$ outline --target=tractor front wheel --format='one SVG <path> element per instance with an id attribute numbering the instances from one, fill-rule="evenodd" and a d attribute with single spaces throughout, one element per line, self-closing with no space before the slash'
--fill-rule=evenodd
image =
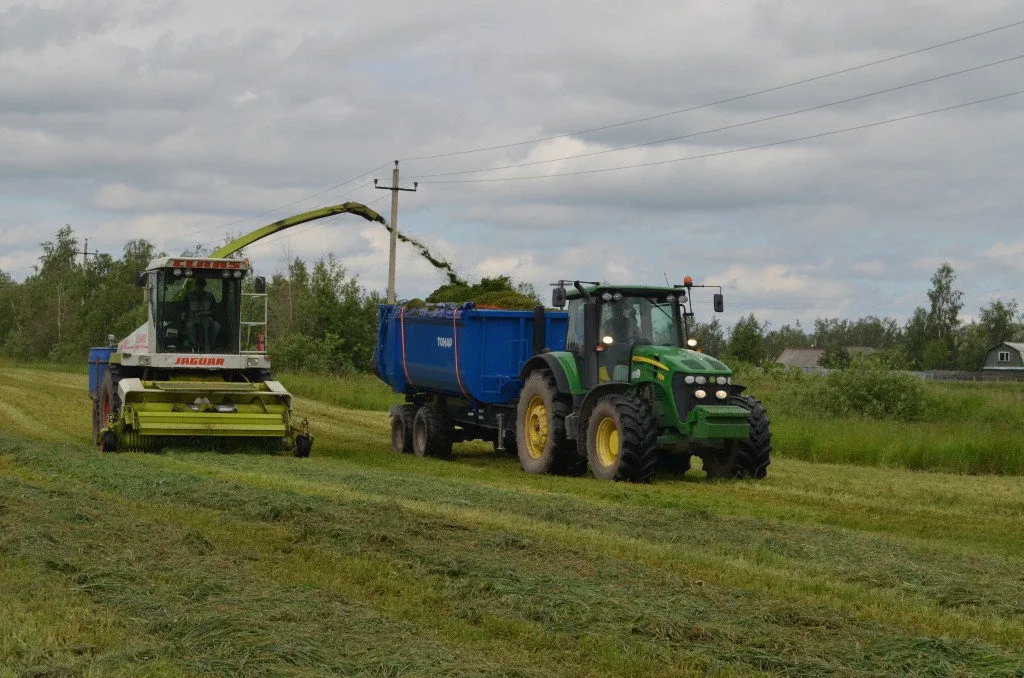
<path id="1" fill-rule="evenodd" d="M 547 371 L 535 371 L 526 380 L 518 401 L 515 439 L 518 455 L 522 469 L 528 473 L 576 475 L 582 473 L 585 468 L 573 442 L 567 439 L 565 421 L 570 412 L 570 404 L 567 397 L 559 393 L 553 375 Z"/>
<path id="2" fill-rule="evenodd" d="M 588 464 L 595 477 L 602 479 L 642 483 L 650 481 L 658 465 L 657 444 L 657 433 L 654 416 L 649 404 L 640 397 L 616 394 L 607 396 L 599 400 L 590 415 L 587 427 L 587 450 Z"/>
<path id="3" fill-rule="evenodd" d="M 415 416 L 412 429 L 412 445 L 413 451 L 417 456 L 447 459 L 452 455 L 452 427 L 446 416 L 430 405 L 424 405 L 418 409 Z"/>
<path id="4" fill-rule="evenodd" d="M 747 409 L 750 413 L 750 433 L 747 439 L 730 442 L 722 452 L 702 456 L 702 461 L 707 477 L 715 479 L 744 478 L 760 479 L 766 477 L 772 449 L 771 440 L 770 421 L 762 404 L 758 399 L 748 395 L 734 395 L 729 399 L 729 403 Z"/>
<path id="5" fill-rule="evenodd" d="M 393 451 L 400 453 L 413 453 L 413 435 L 414 423 L 417 411 L 416 405 L 410 404 L 406 404 L 399 407 L 399 414 L 391 417 L 391 438 Z"/>

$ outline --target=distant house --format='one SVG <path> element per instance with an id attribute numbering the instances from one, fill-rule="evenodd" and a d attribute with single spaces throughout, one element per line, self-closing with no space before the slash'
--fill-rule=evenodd
<path id="1" fill-rule="evenodd" d="M 786 348 L 775 362 L 787 367 L 797 367 L 807 371 L 814 371 L 821 367 L 819 363 L 825 353 L 825 349 L 815 348 Z M 851 354 L 869 355 L 875 352 L 875 348 L 858 346 L 849 346 L 844 349 Z"/>
<path id="2" fill-rule="evenodd" d="M 1015 371 L 1024 372 L 1024 343 L 1010 342 L 1004 342 L 988 351 L 982 371 Z"/>

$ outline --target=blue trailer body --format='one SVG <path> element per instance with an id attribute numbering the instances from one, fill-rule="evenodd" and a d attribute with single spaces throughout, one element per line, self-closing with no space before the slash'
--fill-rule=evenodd
<path id="1" fill-rule="evenodd" d="M 401 305 L 380 305 L 377 343 L 375 357 L 379 376 L 398 393 L 427 392 L 492 405 L 508 404 L 517 399 L 522 386 L 519 376 L 523 365 L 534 353 L 534 312 L 479 309 L 471 303 L 456 306 L 408 309 Z M 565 349 L 568 313 L 547 311 L 544 316 L 546 347 L 558 352 Z"/>
<path id="2" fill-rule="evenodd" d="M 89 393 L 91 397 L 96 398 L 102 385 L 111 356 L 117 349 L 114 347 L 94 347 L 89 349 Z"/>

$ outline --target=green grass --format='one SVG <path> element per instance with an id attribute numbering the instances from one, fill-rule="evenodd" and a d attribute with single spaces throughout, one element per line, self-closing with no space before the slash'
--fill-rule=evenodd
<path id="1" fill-rule="evenodd" d="M 377 377 L 369 374 L 357 374 L 340 377 L 329 377 L 297 373 L 280 373 L 275 375 L 293 394 L 339 407 L 351 409 L 385 411 L 393 404 L 400 404 L 405 401 L 402 396 L 394 394 L 390 388 Z"/>
<path id="2" fill-rule="evenodd" d="M 739 377 L 750 393 L 763 400 L 770 417 L 776 454 L 805 460 L 943 471 L 956 473 L 1024 475 L 1024 383 L 944 382 L 925 382 L 922 416 L 916 421 L 881 420 L 855 416 L 833 417 L 823 410 L 822 377 L 791 378 L 750 372 Z"/>
<path id="3" fill-rule="evenodd" d="M 453 462 L 390 453 L 385 412 L 344 408 L 302 396 L 298 404 L 315 428 L 313 458 L 186 453 L 98 455 L 90 445 L 85 376 L 0 367 L 0 602 L 0 676 L 661 676 L 837 675 L 1024 676 L 1024 564 L 1019 532 L 1024 516 L 1024 483 L 1016 477 L 969 476 L 800 461 L 781 455 L 761 482 L 706 482 L 693 472 L 644 486 L 522 474 L 514 458 L 494 456 L 487 444 L 458 445 Z"/>

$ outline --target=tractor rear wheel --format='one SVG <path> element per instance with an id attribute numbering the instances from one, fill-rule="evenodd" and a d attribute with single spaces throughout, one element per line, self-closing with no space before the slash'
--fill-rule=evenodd
<path id="1" fill-rule="evenodd" d="M 748 395 L 735 395 L 729 398 L 729 403 L 747 409 L 750 413 L 750 433 L 747 439 L 732 442 L 720 453 L 710 454 L 702 456 L 703 466 L 708 477 L 717 479 L 744 478 L 760 479 L 766 477 L 772 449 L 771 440 L 770 421 L 762 404 L 758 399 Z"/>
<path id="2" fill-rule="evenodd" d="M 413 451 L 417 456 L 447 459 L 452 455 L 452 426 L 445 415 L 430 405 L 424 405 L 418 409 L 415 416 L 412 429 L 412 443 Z"/>
<path id="3" fill-rule="evenodd" d="M 515 437 L 518 456 L 523 470 L 529 473 L 542 474 L 548 473 L 568 475 L 577 475 L 585 471 L 585 463 L 578 453 L 575 445 L 566 435 L 565 420 L 571 410 L 568 398 L 558 392 L 554 376 L 548 371 L 535 371 L 528 377 L 520 394 L 517 410 L 516 429 Z"/>
<path id="4" fill-rule="evenodd" d="M 413 453 L 413 435 L 414 423 L 417 411 L 416 405 L 410 404 L 405 404 L 400 407 L 398 416 L 391 416 L 391 439 L 393 451 L 400 453 Z"/>
<path id="5" fill-rule="evenodd" d="M 658 459 L 656 422 L 650 405 L 638 396 L 613 394 L 600 399 L 592 411 L 588 420 L 586 446 L 589 467 L 596 478 L 641 483 L 650 481 L 657 467 Z"/>

